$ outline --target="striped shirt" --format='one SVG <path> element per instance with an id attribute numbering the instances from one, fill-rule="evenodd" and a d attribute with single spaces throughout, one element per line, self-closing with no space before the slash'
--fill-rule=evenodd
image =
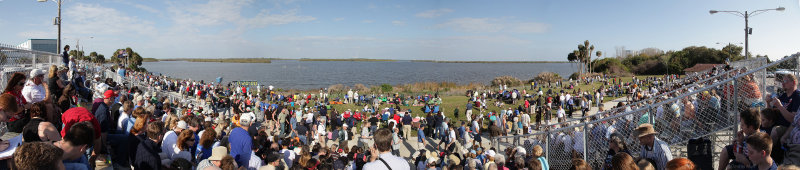
<path id="1" fill-rule="evenodd" d="M 642 146 L 640 156 L 643 158 L 648 158 L 654 160 L 657 170 L 664 170 L 666 166 L 667 162 L 673 158 L 667 144 L 661 140 L 656 137 L 654 137 L 654 141 L 653 148 L 649 148 L 646 146 Z"/>

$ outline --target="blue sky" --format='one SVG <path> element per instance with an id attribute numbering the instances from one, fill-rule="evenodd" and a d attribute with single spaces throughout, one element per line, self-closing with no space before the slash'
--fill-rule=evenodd
<path id="1" fill-rule="evenodd" d="M 211 0 L 207 1 L 113 0 L 104 1 L 82 0 L 65 0 L 62 13 L 63 17 L 62 39 L 64 44 L 75 45 L 78 38 L 85 51 L 96 51 L 107 55 L 117 48 L 131 47 L 144 57 L 163 58 L 217 58 L 240 57 L 315 58 L 355 58 L 453 60 L 534 60 L 561 61 L 584 40 L 588 40 L 607 56 L 615 56 L 615 47 L 623 46 L 630 51 L 653 47 L 665 50 L 679 50 L 688 46 L 706 46 L 719 49 L 728 43 L 744 43 L 744 18 L 724 13 L 711 15 L 707 12 L 712 9 L 741 11 L 785 7 L 785 12 L 772 11 L 751 17 L 750 22 L 753 32 L 750 38 L 750 50 L 752 54 L 767 54 L 773 59 L 800 52 L 800 6 L 797 0 L 673 0 L 645 1 L 625 0 L 603 1 L 578 0 L 540 1 L 409 0 L 399 1 L 379 0 L 365 1 L 258 0 Z M 31 38 L 56 38 L 56 27 L 51 22 L 57 14 L 54 2 L 41 3 L 34 0 L 0 0 L 0 29 L 0 43 L 17 45 Z"/>

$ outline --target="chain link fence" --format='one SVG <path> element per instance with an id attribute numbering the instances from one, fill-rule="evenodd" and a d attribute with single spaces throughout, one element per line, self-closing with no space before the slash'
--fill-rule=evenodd
<path id="1" fill-rule="evenodd" d="M 608 160 L 609 138 L 619 134 L 633 156 L 638 158 L 640 151 L 639 139 L 633 136 L 634 129 L 644 123 L 652 124 L 658 133 L 656 137 L 668 144 L 674 158 L 688 156 L 686 147 L 690 139 L 702 138 L 709 139 L 713 144 L 713 163 L 716 167 L 720 151 L 732 142 L 739 123 L 739 113 L 743 110 L 753 108 L 760 109 L 766 107 L 763 98 L 774 92 L 775 79 L 767 77 L 767 68 L 786 62 L 795 62 L 800 53 L 768 64 L 766 59 L 753 59 L 731 64 L 730 69 L 700 74 L 682 79 L 673 86 L 667 86 L 668 92 L 658 95 L 583 119 L 574 120 L 551 126 L 540 132 L 524 135 L 496 137 L 492 139 L 494 147 L 498 150 L 519 146 L 529 150 L 538 142 L 545 150 L 545 155 L 552 169 L 569 169 L 572 165 L 572 160 L 576 158 L 583 159 L 596 169 L 601 169 Z M 772 91 L 766 91 L 768 86 Z M 793 63 L 796 68 L 798 63 Z"/>
<path id="2" fill-rule="evenodd" d="M 25 73 L 25 75 L 34 69 L 44 69 L 46 72 L 50 65 L 60 63 L 60 56 L 54 53 L 38 51 L 28 49 L 12 45 L 9 45 L 0 43 L 0 89 L 4 89 L 12 74 L 18 72 Z"/>
<path id="3" fill-rule="evenodd" d="M 644 96 L 644 98 L 628 102 L 625 106 L 634 105 L 647 104 L 665 96 L 674 96 L 683 92 L 687 89 L 695 87 L 694 85 L 716 81 L 723 76 L 738 69 L 757 68 L 768 63 L 768 58 L 755 58 L 753 59 L 741 60 L 728 64 L 729 68 L 726 69 L 726 65 L 720 65 L 708 70 L 699 72 L 691 73 L 682 78 L 663 81 L 656 83 L 652 88 L 658 89 L 659 93 L 649 93 Z M 560 126 L 566 124 L 575 124 L 589 120 L 607 116 L 614 114 L 630 111 L 628 107 L 606 106 L 606 108 L 611 107 L 610 109 L 595 114 L 568 120 L 566 121 L 552 124 L 549 126 Z M 766 72 L 757 72 L 753 77 L 759 78 L 757 84 L 765 84 L 762 80 L 766 79 Z M 760 93 L 765 93 L 766 88 L 762 88 Z"/>

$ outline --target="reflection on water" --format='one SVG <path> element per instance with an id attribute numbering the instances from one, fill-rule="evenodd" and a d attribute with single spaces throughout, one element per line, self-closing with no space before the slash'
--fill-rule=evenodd
<path id="1" fill-rule="evenodd" d="M 569 63 L 442 63 L 402 61 L 386 62 L 318 61 L 273 60 L 272 63 L 221 63 L 174 61 L 146 62 L 142 64 L 148 71 L 161 73 L 171 77 L 188 78 L 194 80 L 214 81 L 216 77 L 223 77 L 225 82 L 240 80 L 257 80 L 264 85 L 273 85 L 280 88 L 289 89 L 306 89 L 323 88 L 335 84 L 343 84 L 349 86 L 356 84 L 375 85 L 386 83 L 393 85 L 407 83 L 431 81 L 439 82 L 446 81 L 462 84 L 477 82 L 486 84 L 496 76 L 509 75 L 519 78 L 524 81 L 532 78 L 540 72 L 545 71 L 555 72 L 563 77 L 567 77 L 575 71 L 576 67 Z"/>

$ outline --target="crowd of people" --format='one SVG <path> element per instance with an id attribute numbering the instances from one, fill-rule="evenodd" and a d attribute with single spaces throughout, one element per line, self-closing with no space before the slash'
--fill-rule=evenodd
<path id="1" fill-rule="evenodd" d="M 107 67 L 70 60 L 63 66 L 52 65 L 48 71 L 34 69 L 28 73 L 13 73 L 0 98 L 0 135 L 9 132 L 20 133 L 21 143 L 12 146 L 11 140 L 0 142 L 0 150 L 15 149 L 12 156 L 0 161 L 0 168 L 25 169 L 92 169 L 102 167 L 117 169 L 414 169 L 554 169 L 564 162 L 547 161 L 541 138 L 501 150 L 483 140 L 493 136 L 527 134 L 549 128 L 551 116 L 555 116 L 557 121 L 564 122 L 576 111 L 585 112 L 591 107 L 603 107 L 604 97 L 632 96 L 629 104 L 622 103 L 592 120 L 631 111 L 680 96 L 676 94 L 660 95 L 669 91 L 692 92 L 745 71 L 725 69 L 685 79 L 669 76 L 624 82 L 617 78 L 601 76 L 555 83 L 562 91 L 531 92 L 503 87 L 497 90 L 469 90 L 462 120 L 458 108 L 442 108 L 442 100 L 438 93 L 425 95 L 371 94 L 351 90 L 338 97 L 323 89 L 316 93 L 290 93 L 278 91 L 271 86 L 265 89 L 244 87 L 216 82 L 192 81 L 121 69 L 115 71 L 119 76 L 106 77 Z M 770 169 L 779 164 L 798 164 L 800 143 L 800 117 L 795 113 L 800 107 L 800 93 L 797 89 L 797 80 L 792 74 L 780 77 L 783 93 L 770 97 L 761 94 L 752 77 L 742 76 L 745 91 L 733 94 L 727 86 L 680 99 L 669 105 L 658 105 L 654 114 L 631 115 L 619 120 L 593 125 L 591 133 L 560 133 L 547 136 L 560 148 L 544 147 L 553 152 L 569 153 L 572 159 L 565 164 L 574 169 L 695 169 L 695 164 L 687 158 L 674 158 L 667 144 L 692 136 L 670 130 L 660 133 L 655 130 L 694 126 L 700 129 L 709 121 L 696 114 L 720 114 L 735 111 L 742 125 L 735 141 L 721 153 L 719 167 Z M 585 92 L 573 87 L 580 83 L 604 82 L 602 87 Z M 331 106 L 339 103 L 356 105 L 364 109 L 337 110 Z M 742 108 L 724 101 L 743 96 Z M 716 76 L 717 80 L 700 83 L 699 87 L 689 87 L 694 82 Z M 583 160 L 584 155 L 604 158 L 602 163 Z M 584 142 L 607 147 L 583 149 Z M 492 102 L 502 110 L 488 110 L 487 102 Z M 551 86 L 534 83 L 529 90 Z M 637 140 L 640 147 L 632 148 L 627 144 Z M 453 109 L 453 117 L 446 116 L 445 109 Z M 410 110 L 411 106 L 421 106 L 420 111 Z"/>

